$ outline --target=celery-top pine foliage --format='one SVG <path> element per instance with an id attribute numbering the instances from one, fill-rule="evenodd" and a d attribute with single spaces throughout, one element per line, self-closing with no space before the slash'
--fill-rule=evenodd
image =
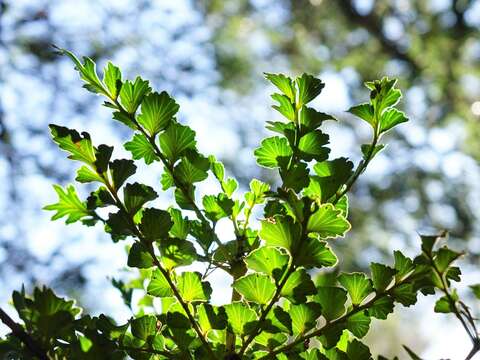
<path id="1" fill-rule="evenodd" d="M 88 133 L 58 125 L 49 125 L 53 140 L 78 166 L 76 182 L 94 184 L 95 190 L 85 199 L 81 199 L 73 185 L 54 186 L 59 201 L 44 208 L 54 212 L 53 220 L 64 219 L 67 224 L 80 222 L 88 226 L 102 226 L 114 242 L 128 244 L 128 266 L 136 272 L 135 280 L 112 280 L 133 315 L 127 323 L 118 323 L 108 314 L 92 316 L 83 313 L 74 301 L 59 297 L 49 288 L 35 288 L 32 295 L 23 290 L 14 292 L 11 299 L 22 323 L 16 323 L 1 309 L 0 318 L 12 331 L 0 342 L 0 357 L 11 359 L 240 359 L 367 360 L 372 358 L 371 351 L 362 341 L 374 319 L 386 319 L 396 305 L 410 306 L 416 303 L 418 293 L 429 294 L 442 293 L 434 311 L 455 314 L 472 340 L 472 357 L 480 347 L 474 316 L 450 284 L 460 280 L 460 269 L 452 263 L 462 254 L 440 245 L 443 235 L 421 237 L 421 253 L 412 259 L 395 250 L 392 264 L 371 263 L 369 273 L 346 273 L 337 268 L 338 259 L 330 244 L 350 230 L 347 193 L 371 161 L 384 147 L 382 136 L 409 119 L 396 107 L 402 95 L 394 79 L 385 78 L 365 83 L 371 94 L 368 102 L 352 107 L 348 111 L 371 126 L 372 141 L 360 147 L 363 158 L 357 166 L 346 157 L 331 159 L 328 134 L 321 130 L 323 123 L 334 118 L 311 107 L 311 102 L 322 93 L 324 82 L 306 73 L 294 79 L 281 74 L 264 74 L 277 90 L 272 97 L 279 115 L 277 120 L 268 122 L 267 127 L 274 135 L 263 140 L 254 153 L 257 164 L 279 174 L 276 186 L 252 178 L 248 191 L 241 195 L 236 179 L 226 176 L 224 165 L 212 155 L 203 155 L 197 147 L 194 130 L 178 121 L 179 104 L 167 93 L 153 90 L 148 81 L 138 77 L 134 80 L 123 79 L 120 68 L 108 62 L 101 79 L 91 58 L 80 60 L 67 50 L 59 51 L 72 59 L 86 89 L 105 98 L 104 105 L 112 110 L 112 118 L 131 129 L 131 139 L 124 144 L 130 158 L 113 159 L 113 146 L 97 144 Z M 209 276 L 215 269 L 231 279 L 231 303 L 220 305 L 214 301 Z M 163 171 L 160 182 L 147 184 L 130 179 L 141 179 L 137 166 L 140 162 Z M 220 242 L 216 225 L 222 218 L 233 223 L 235 240 Z M 199 197 L 195 186 L 210 176 L 218 183 L 217 192 Z M 173 191 L 174 202 L 157 207 L 152 205 L 160 191 Z M 204 263 L 205 273 L 187 271 L 185 267 L 194 263 Z M 133 291 L 142 294 L 139 303 L 133 303 Z M 480 284 L 472 287 L 476 298 L 480 296 Z M 411 349 L 405 349 L 413 359 L 419 358 Z M 262 212 L 260 222 L 251 220 Z"/>

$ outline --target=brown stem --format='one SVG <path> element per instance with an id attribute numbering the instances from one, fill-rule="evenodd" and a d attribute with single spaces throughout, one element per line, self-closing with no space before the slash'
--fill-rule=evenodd
<path id="1" fill-rule="evenodd" d="M 23 342 L 31 354 L 35 355 L 35 356 L 41 360 L 48 360 L 49 358 L 46 351 L 27 333 L 26 333 L 24 329 L 9 316 L 4 310 L 0 308 L 0 319 L 5 325 L 11 329 L 13 335 Z"/>

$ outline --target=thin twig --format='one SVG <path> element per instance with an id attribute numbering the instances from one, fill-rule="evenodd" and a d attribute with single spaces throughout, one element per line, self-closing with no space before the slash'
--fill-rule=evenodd
<path id="1" fill-rule="evenodd" d="M 42 346 L 35 341 L 28 333 L 26 333 L 22 326 L 15 322 L 4 310 L 0 308 L 0 319 L 5 325 L 11 329 L 13 335 L 23 342 L 29 351 L 31 353 L 37 357 L 41 360 L 48 360 L 49 358 L 46 351 L 42 347 Z"/>

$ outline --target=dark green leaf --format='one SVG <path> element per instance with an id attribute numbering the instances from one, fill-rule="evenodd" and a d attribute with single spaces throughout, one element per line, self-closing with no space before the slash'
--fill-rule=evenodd
<path id="1" fill-rule="evenodd" d="M 385 265 L 377 263 L 371 263 L 370 266 L 371 269 L 373 286 L 377 292 L 382 292 L 385 290 L 393 283 L 395 274 L 396 274 L 396 270 L 389 267 Z"/>
<path id="2" fill-rule="evenodd" d="M 157 193 L 150 187 L 146 185 L 138 183 L 131 184 L 126 184 L 124 188 L 124 203 L 127 211 L 132 215 L 136 214 L 139 209 L 146 203 L 158 197 Z"/>
<path id="3" fill-rule="evenodd" d="M 136 172 L 136 166 L 132 160 L 121 159 L 119 160 L 115 160 L 110 163 L 110 171 L 113 182 L 115 189 L 119 190 L 126 180 Z"/>
<path id="4" fill-rule="evenodd" d="M 315 296 L 315 300 L 321 305 L 322 311 L 322 315 L 328 320 L 333 320 L 339 317 L 345 313 L 345 304 L 347 300 L 347 292 L 343 289 L 339 287 L 327 286 L 318 286 L 318 292 Z"/>
<path id="5" fill-rule="evenodd" d="M 168 234 L 173 225 L 170 215 L 167 211 L 157 209 L 153 208 L 146 208 L 143 213 L 140 225 L 140 229 L 143 235 L 148 239 L 152 241 L 156 240 L 163 239 L 168 236 Z"/>
<path id="6" fill-rule="evenodd" d="M 127 265 L 131 267 L 144 268 L 149 268 L 154 266 L 153 260 L 145 245 L 136 241 L 131 247 L 129 251 L 128 260 Z"/>

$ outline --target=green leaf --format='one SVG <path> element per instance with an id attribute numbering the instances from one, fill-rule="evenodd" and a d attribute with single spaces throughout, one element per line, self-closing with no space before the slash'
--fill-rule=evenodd
<path id="1" fill-rule="evenodd" d="M 102 186 L 102 187 L 91 193 L 87 199 L 87 208 L 90 210 L 94 210 L 98 208 L 105 207 L 111 205 L 115 205 L 115 201 L 113 197 L 111 195 L 107 188 Z"/>
<path id="2" fill-rule="evenodd" d="M 332 116 L 321 112 L 316 111 L 315 109 L 303 106 L 300 113 L 299 120 L 301 125 L 302 133 L 305 133 L 317 129 L 324 121 L 329 120 L 336 120 Z"/>
<path id="3" fill-rule="evenodd" d="M 316 303 L 310 302 L 308 303 L 295 305 L 291 304 L 287 310 L 292 320 L 292 329 L 294 335 L 303 334 L 309 330 L 316 325 L 316 322 L 319 317 L 321 313 L 320 306 Z"/>
<path id="4" fill-rule="evenodd" d="M 95 63 L 91 58 L 87 57 L 83 57 L 83 65 L 80 61 L 73 53 L 67 50 L 63 49 L 58 49 L 59 53 L 63 55 L 67 55 L 74 62 L 76 70 L 78 71 L 82 80 L 86 83 L 84 86 L 86 89 L 94 93 L 103 94 L 108 96 L 108 94 L 100 80 L 96 72 L 96 67 Z"/>
<path id="5" fill-rule="evenodd" d="M 124 146 L 126 150 L 131 152 L 134 160 L 144 159 L 145 163 L 148 165 L 159 159 L 156 154 L 154 148 L 147 138 L 142 134 L 135 134 L 131 141 L 125 143 Z"/>
<path id="6" fill-rule="evenodd" d="M 224 306 L 228 321 L 228 328 L 235 334 L 243 336 L 249 334 L 253 329 L 257 321 L 257 316 L 254 310 L 253 310 L 247 305 L 243 303 L 239 302 L 234 302 Z"/>
<path id="7" fill-rule="evenodd" d="M 315 238 L 309 238 L 303 242 L 299 248 L 294 260 L 297 266 L 303 266 L 308 269 L 313 268 L 318 268 L 335 266 L 337 264 L 338 260 L 336 256 L 330 248 L 326 242 L 319 240 Z"/>
<path id="8" fill-rule="evenodd" d="M 265 321 L 266 324 L 261 327 L 266 331 L 275 333 L 280 332 L 284 332 L 290 334 L 292 333 L 292 321 L 290 315 L 284 310 L 279 306 L 275 306 L 268 314 Z"/>
<path id="9" fill-rule="evenodd" d="M 110 213 L 105 228 L 106 232 L 110 233 L 114 242 L 124 239 L 126 236 L 133 235 L 132 229 L 130 227 L 129 216 L 123 211 L 121 210 L 115 213 Z"/>
<path id="10" fill-rule="evenodd" d="M 315 296 L 315 300 L 321 305 L 322 311 L 322 315 L 328 320 L 333 320 L 342 316 L 345 312 L 345 304 L 347 300 L 347 292 L 343 289 L 339 287 L 327 286 L 321 286 L 317 288 L 318 292 Z"/>
<path id="11" fill-rule="evenodd" d="M 294 106 L 288 96 L 282 95 L 277 93 L 273 93 L 275 94 L 271 95 L 272 99 L 278 102 L 280 104 L 278 105 L 273 105 L 272 107 L 282 114 L 284 116 L 291 121 L 295 121 L 295 111 Z"/>
<path id="12" fill-rule="evenodd" d="M 251 301 L 260 304 L 267 304 L 272 298 L 274 294 L 276 289 L 275 285 L 273 281 L 269 276 L 262 274 L 257 273 L 253 273 L 244 276 L 236 280 L 232 285 L 235 290 L 242 295 L 247 301 Z"/>
<path id="13" fill-rule="evenodd" d="M 80 135 L 76 130 L 71 130 L 65 127 L 49 124 L 53 140 L 61 149 L 69 153 L 68 159 L 81 161 L 89 165 L 93 166 L 96 160 L 95 151 L 88 133 L 84 132 Z"/>
<path id="14" fill-rule="evenodd" d="M 209 301 L 212 290 L 208 282 L 201 282 L 201 274 L 197 272 L 183 272 L 177 279 L 177 286 L 178 290 L 184 301 L 188 302 L 199 301 Z"/>
<path id="15" fill-rule="evenodd" d="M 327 159 L 330 151 L 330 149 L 324 146 L 329 143 L 329 136 L 323 133 L 319 130 L 315 130 L 306 134 L 300 138 L 298 148 L 300 152 L 301 157 L 307 161 L 314 160 L 319 161 L 323 161 Z"/>
<path id="16" fill-rule="evenodd" d="M 109 62 L 108 62 L 104 69 L 104 73 L 103 82 L 107 88 L 111 98 L 116 99 L 120 91 L 122 84 L 122 75 L 120 69 L 116 66 Z"/>
<path id="17" fill-rule="evenodd" d="M 267 246 L 277 246 L 285 248 L 290 252 L 300 240 L 301 232 L 300 224 L 294 222 L 292 218 L 287 216 L 276 216 L 275 218 L 267 220 L 261 222 L 262 226 L 259 235 L 265 241 Z"/>
<path id="18" fill-rule="evenodd" d="M 369 348 L 365 345 L 359 341 L 355 339 L 353 339 L 349 344 L 347 349 L 347 353 L 349 360 L 371 360 L 372 358 Z"/>
<path id="19" fill-rule="evenodd" d="M 132 215 L 136 214 L 139 209 L 146 203 L 158 197 L 157 193 L 149 186 L 142 184 L 136 182 L 132 184 L 126 184 L 124 188 L 124 203 L 127 211 Z"/>
<path id="20" fill-rule="evenodd" d="M 156 327 L 157 321 L 156 317 L 151 315 L 146 315 L 141 317 L 133 319 L 130 324 L 131 324 L 131 329 L 132 335 L 138 338 L 143 340 L 147 340 L 149 336 L 156 334 L 157 329 Z"/>
<path id="21" fill-rule="evenodd" d="M 167 211 L 169 211 L 171 218 L 173 221 L 173 225 L 171 229 L 170 230 L 170 235 L 172 236 L 180 239 L 185 240 L 188 235 L 190 229 L 190 225 L 189 224 L 188 219 L 183 217 L 181 211 L 177 209 L 171 208 Z"/>
<path id="22" fill-rule="evenodd" d="M 75 179 L 75 180 L 81 183 L 98 182 L 104 183 L 104 179 L 100 176 L 97 173 L 97 172 L 88 167 L 84 165 L 77 171 L 77 175 Z"/>
<path id="23" fill-rule="evenodd" d="M 412 260 L 409 258 L 405 256 L 399 251 L 394 251 L 395 266 L 394 267 L 397 272 L 395 276 L 397 282 L 402 281 L 410 276 L 415 270 L 415 265 L 414 265 Z"/>
<path id="24" fill-rule="evenodd" d="M 362 145 L 361 146 L 361 150 L 363 155 L 363 159 L 371 159 L 375 157 L 379 152 L 383 150 L 386 146 L 385 144 L 376 145 L 372 151 L 372 145 L 370 144 L 364 144 Z"/>
<path id="25" fill-rule="evenodd" d="M 469 286 L 471 289 L 475 297 L 480 300 L 480 284 L 474 284 L 476 285 L 471 285 Z"/>
<path id="26" fill-rule="evenodd" d="M 195 137 L 195 132 L 187 126 L 184 126 L 175 122 L 172 122 L 165 132 L 160 135 L 160 146 L 163 153 L 172 163 L 176 162 L 183 153 L 188 149 L 195 149 L 196 144 Z"/>
<path id="27" fill-rule="evenodd" d="M 170 215 L 167 211 L 157 209 L 153 208 L 148 208 L 144 210 L 141 221 L 140 226 L 139 226 L 142 233 L 147 239 L 152 241 L 156 240 L 163 239 L 168 236 L 168 234 L 173 225 Z"/>
<path id="28" fill-rule="evenodd" d="M 339 283 L 347 290 L 353 305 L 359 305 L 369 294 L 373 292 L 372 284 L 370 280 L 362 273 L 342 273 L 338 278 Z"/>
<path id="29" fill-rule="evenodd" d="M 151 279 L 148 285 L 147 290 L 147 294 L 157 297 L 170 297 L 174 295 L 172 290 L 167 280 L 161 272 L 157 269 L 155 269 L 152 274 Z"/>
<path id="30" fill-rule="evenodd" d="M 124 159 L 115 160 L 109 164 L 109 168 L 110 166 L 110 171 L 113 182 L 114 188 L 118 190 L 125 182 L 129 177 L 135 174 L 137 168 L 133 161 Z"/>
<path id="31" fill-rule="evenodd" d="M 214 195 L 207 195 L 203 197 L 202 201 L 206 216 L 213 221 L 217 221 L 223 218 L 227 217 L 231 215 L 234 203 L 226 194 L 221 193 L 216 196 Z"/>
<path id="32" fill-rule="evenodd" d="M 351 107 L 348 111 L 350 113 L 364 120 L 370 124 L 375 130 L 376 127 L 374 109 L 372 105 L 368 103 L 364 103 L 359 105 Z"/>
<path id="33" fill-rule="evenodd" d="M 407 307 L 415 304 L 417 300 L 417 296 L 416 292 L 411 283 L 406 283 L 398 286 L 393 289 L 392 295 L 396 301 Z"/>
<path id="34" fill-rule="evenodd" d="M 270 81 L 274 85 L 293 102 L 295 101 L 296 93 L 295 87 L 294 83 L 292 79 L 281 74 L 264 73 L 266 79 Z"/>
<path id="35" fill-rule="evenodd" d="M 462 253 L 456 252 L 444 246 L 438 250 L 435 257 L 434 262 L 439 272 L 442 273 L 446 271 L 453 262 L 461 256 L 464 254 Z"/>
<path id="36" fill-rule="evenodd" d="M 345 312 L 345 303 L 347 300 L 347 293 L 344 289 L 334 286 L 319 286 L 318 289 L 317 295 L 315 295 L 315 299 L 322 307 L 322 315 L 328 320 L 333 320 L 342 316 Z"/>
<path id="37" fill-rule="evenodd" d="M 318 96 L 321 92 L 325 84 L 321 80 L 310 75 L 304 73 L 301 77 L 296 77 L 296 83 L 298 87 L 298 101 L 300 105 L 304 105 L 308 103 Z"/>
<path id="38" fill-rule="evenodd" d="M 386 297 L 382 297 L 377 300 L 366 310 L 370 316 L 383 320 L 387 319 L 388 314 L 392 313 L 394 308 L 394 304 L 392 299 L 388 297 L 384 296 Z"/>
<path id="39" fill-rule="evenodd" d="M 123 83 L 119 94 L 121 102 L 127 113 L 134 114 L 139 106 L 142 102 L 145 96 L 145 95 L 149 93 L 151 89 L 148 81 L 144 80 L 137 76 L 134 82 L 127 80 Z"/>
<path id="40" fill-rule="evenodd" d="M 364 311 L 360 311 L 348 317 L 347 322 L 347 328 L 355 337 L 362 338 L 368 333 L 370 324 L 370 317 L 366 315 Z"/>
<path id="41" fill-rule="evenodd" d="M 275 247 L 263 246 L 253 251 L 245 258 L 245 262 L 248 268 L 254 271 L 260 272 L 268 275 L 273 277 L 275 280 L 280 281 L 279 280 L 285 271 L 288 265 L 290 256 L 280 249 Z"/>
<path id="42" fill-rule="evenodd" d="M 282 160 L 285 161 L 292 155 L 292 150 L 288 144 L 287 139 L 278 137 L 271 137 L 265 139 L 261 142 L 261 146 L 254 151 L 254 154 L 257 159 L 257 163 L 261 166 L 269 168 L 277 168 Z"/>
<path id="43" fill-rule="evenodd" d="M 435 304 L 434 311 L 438 313 L 450 313 L 454 311 L 454 308 L 451 306 L 449 301 L 447 297 L 443 296 L 445 297 L 441 297 Z"/>
<path id="44" fill-rule="evenodd" d="M 159 244 L 161 255 L 161 261 L 164 267 L 169 270 L 181 266 L 186 266 L 192 264 L 197 258 L 197 254 L 195 248 L 191 242 L 186 240 L 175 238 L 169 238 L 161 240 Z"/>
<path id="45" fill-rule="evenodd" d="M 387 110 L 381 115 L 379 132 L 380 134 L 385 132 L 389 130 L 395 126 L 401 123 L 409 121 L 408 120 L 408 119 L 404 113 L 396 109 L 392 108 L 392 109 Z"/>
<path id="46" fill-rule="evenodd" d="M 208 176 L 206 169 L 203 169 L 192 164 L 187 158 L 183 158 L 179 164 L 175 168 L 174 172 L 175 174 L 182 184 L 191 184 L 205 180 Z M 173 183 L 173 178 L 172 181 Z"/>
<path id="47" fill-rule="evenodd" d="M 293 163 L 293 165 L 289 167 L 287 162 L 282 160 L 280 164 L 281 169 L 280 174 L 283 181 L 283 188 L 292 188 L 295 192 L 299 192 L 309 184 L 309 172 L 307 164 L 302 162 L 300 163 Z"/>
<path id="48" fill-rule="evenodd" d="M 223 307 L 219 307 L 204 303 L 201 303 L 197 308 L 198 321 L 201 328 L 204 333 L 208 332 L 209 330 L 216 329 L 225 329 L 227 325 L 227 320 L 225 311 Z"/>
<path id="49" fill-rule="evenodd" d="M 323 204 L 317 211 L 312 214 L 308 221 L 307 226 L 308 231 L 317 233 L 322 238 L 336 237 L 343 236 L 351 227 L 349 223 L 342 215 L 342 211 L 337 209 L 331 204 Z"/>
<path id="50" fill-rule="evenodd" d="M 302 303 L 306 301 L 306 295 L 313 295 L 317 293 L 315 285 L 311 279 L 310 275 L 303 268 L 299 268 L 292 273 L 288 278 L 286 282 L 281 291 L 281 296 L 288 298 L 291 302 L 296 303 Z"/>
<path id="51" fill-rule="evenodd" d="M 131 267 L 144 268 L 149 268 L 154 266 L 152 257 L 143 243 L 136 242 L 130 247 L 128 258 L 127 265 Z"/>
<path id="52" fill-rule="evenodd" d="M 313 168 L 317 175 L 310 178 L 309 188 L 306 189 L 306 195 L 312 198 L 320 200 L 322 203 L 326 202 L 342 187 L 352 174 L 353 164 L 352 162 L 345 158 L 339 158 L 332 161 L 326 161 L 315 164 Z"/>
<path id="53" fill-rule="evenodd" d="M 164 91 L 160 93 L 152 92 L 146 96 L 141 104 L 141 112 L 138 118 L 138 123 L 148 132 L 150 136 L 154 136 L 167 127 L 179 109 L 179 105 Z"/>
<path id="54" fill-rule="evenodd" d="M 396 270 L 389 267 L 385 265 L 377 263 L 371 263 L 370 266 L 372 277 L 373 286 L 377 292 L 382 292 L 388 288 L 393 282 L 395 274 L 396 274 Z"/>
<path id="55" fill-rule="evenodd" d="M 53 187 L 57 194 L 59 199 L 58 203 L 52 204 L 46 206 L 42 209 L 56 212 L 51 219 L 56 220 L 66 216 L 66 224 L 70 224 L 89 216 L 93 215 L 87 208 L 85 203 L 81 201 L 76 193 L 75 189 L 72 185 L 68 185 L 65 190 L 59 185 L 54 185 Z"/>

